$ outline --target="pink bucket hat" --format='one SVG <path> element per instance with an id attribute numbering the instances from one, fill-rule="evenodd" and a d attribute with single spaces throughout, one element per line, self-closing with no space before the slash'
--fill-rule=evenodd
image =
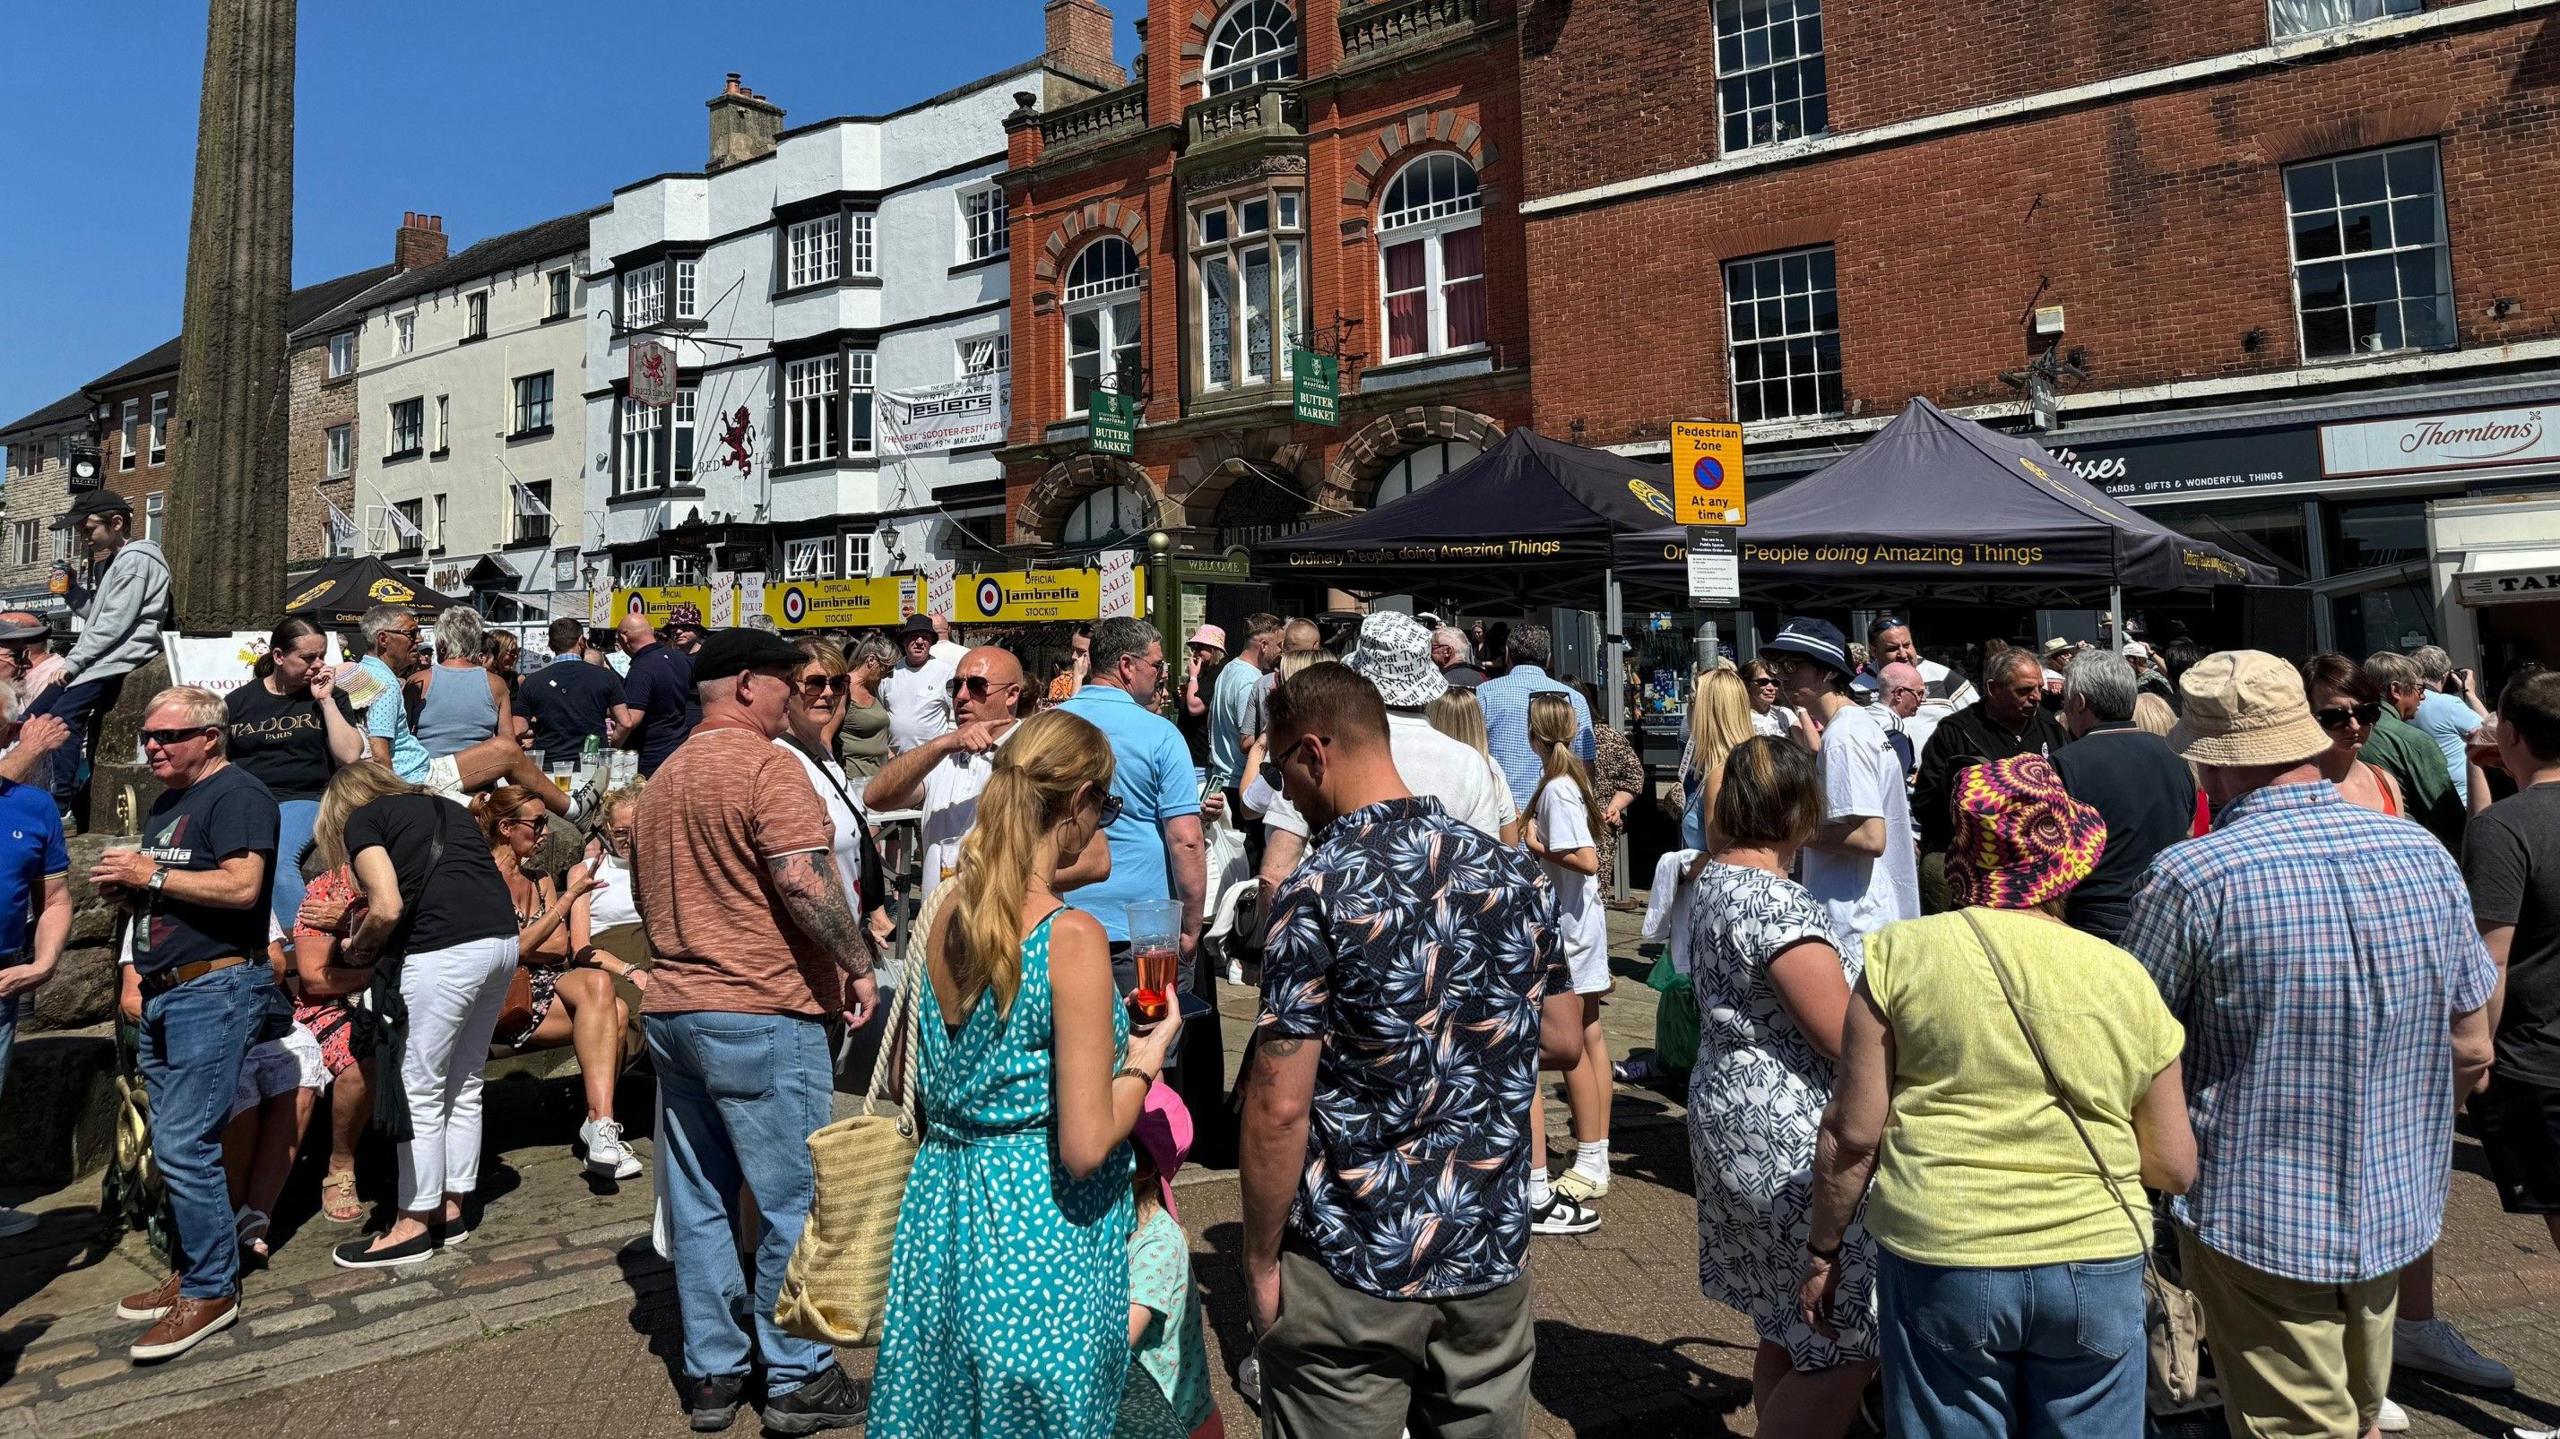
<path id="1" fill-rule="evenodd" d="M 1157 1173 L 1161 1201 L 1168 1213 L 1179 1219 L 1171 1182 L 1189 1153 L 1193 1138 L 1193 1119 L 1180 1095 L 1159 1081 L 1151 1087 L 1131 1137 L 1133 1142 L 1145 1152 Z"/>

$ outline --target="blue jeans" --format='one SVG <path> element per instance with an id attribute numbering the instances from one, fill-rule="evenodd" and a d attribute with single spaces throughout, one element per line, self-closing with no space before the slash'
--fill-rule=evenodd
<path id="1" fill-rule="evenodd" d="M 1879 1247 L 1880 1346 L 1890 1435 L 1950 1439 L 2006 1439 L 2010 1435 L 2084 1439 L 2137 1439 L 2144 1433 L 2147 1360 L 2142 1257 L 2008 1269 L 1949 1268 L 1915 1263 Z"/>
<path id="2" fill-rule="evenodd" d="M 15 1031 L 19 1015 L 20 996 L 12 996 L 0 1000 L 0 1090 L 4 1090 L 9 1064 L 13 1054 Z"/>
<path id="3" fill-rule="evenodd" d="M 169 1197 L 175 1226 L 173 1254 L 184 1297 L 225 1298 L 236 1293 L 239 1269 L 235 1224 L 219 1147 L 243 1063 L 274 992 L 272 972 L 261 959 L 253 959 L 144 998 L 139 1037 L 139 1065 L 149 1098 L 152 1152 Z"/>
<path id="4" fill-rule="evenodd" d="M 271 907 L 273 916 L 290 940 L 307 886 L 299 862 L 304 846 L 312 840 L 319 805 L 317 800 L 284 800 L 278 802 L 279 829 Z"/>
<path id="5" fill-rule="evenodd" d="M 117 676 L 53 686 L 29 704 L 21 719 L 47 713 L 62 718 L 69 730 L 69 739 L 49 757 L 50 775 L 45 781 L 59 805 L 70 807 L 88 779 L 101 724 L 120 696 L 126 676 Z"/>
<path id="6" fill-rule="evenodd" d="M 679 1291 L 684 1373 L 693 1379 L 747 1374 L 751 1363 L 749 1324 L 766 1368 L 768 1395 L 780 1396 L 821 1375 L 835 1360 L 825 1344 L 790 1336 L 772 1321 L 776 1299 L 814 1194 L 808 1136 L 831 1120 L 832 1066 L 823 1026 L 816 1019 L 775 1015 L 691 1012 L 646 1015 L 644 1023 L 664 1111 L 659 1144 L 669 1243 Z M 752 1292 L 741 1272 L 735 1235 L 740 1184 L 755 1196 L 761 1223 Z"/>

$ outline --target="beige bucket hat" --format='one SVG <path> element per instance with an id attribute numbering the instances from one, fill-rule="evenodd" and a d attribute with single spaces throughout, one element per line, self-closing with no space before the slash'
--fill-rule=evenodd
<path id="1" fill-rule="evenodd" d="M 2230 767 L 2297 764 L 2329 748 L 2332 740 L 2312 716 L 2298 668 L 2274 655 L 2253 649 L 2212 653 L 2188 669 L 2180 681 L 2186 702 L 2168 741 L 2187 759 L 2203 764 Z"/>

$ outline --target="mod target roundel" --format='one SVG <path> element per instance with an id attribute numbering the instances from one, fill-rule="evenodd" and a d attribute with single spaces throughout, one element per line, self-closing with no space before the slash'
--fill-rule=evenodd
<path id="1" fill-rule="evenodd" d="M 981 616 L 991 617 L 1001 612 L 1005 601 L 1005 594 L 999 582 L 990 577 L 980 579 L 975 592 L 975 601 Z"/>
<path id="2" fill-rule="evenodd" d="M 782 597 L 782 614 L 785 621 L 796 626 L 806 618 L 808 603 L 804 590 L 796 586 L 786 588 Z"/>

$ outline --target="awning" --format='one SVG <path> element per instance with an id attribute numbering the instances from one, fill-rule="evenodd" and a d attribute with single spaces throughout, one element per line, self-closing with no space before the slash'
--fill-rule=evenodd
<path id="1" fill-rule="evenodd" d="M 2455 599 L 2468 606 L 2560 600 L 2560 548 L 2470 550 L 2455 580 Z"/>

